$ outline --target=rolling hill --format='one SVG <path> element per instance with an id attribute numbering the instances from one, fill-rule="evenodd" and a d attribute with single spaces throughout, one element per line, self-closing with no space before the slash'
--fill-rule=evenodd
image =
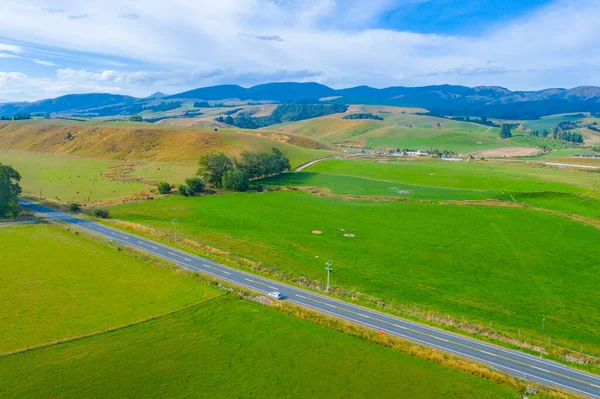
<path id="1" fill-rule="evenodd" d="M 247 88 L 236 85 L 222 85 L 200 88 L 164 97 L 163 100 L 199 100 L 212 101 L 234 99 L 244 102 L 262 102 L 283 103 L 292 102 L 315 103 L 323 102 L 339 104 L 364 104 L 418 107 L 446 115 L 467 115 L 511 119 L 535 119 L 545 115 L 574 112 L 600 112 L 600 87 L 585 86 L 568 89 L 553 88 L 536 91 L 511 91 L 505 88 L 494 86 L 484 86 L 470 87 L 450 85 L 444 85 L 417 87 L 401 87 L 375 88 L 364 86 L 341 89 L 335 89 L 316 83 L 279 82 L 263 84 Z M 9 103 L 0 105 L 0 115 L 7 116 L 19 113 L 75 113 L 84 111 L 93 113 L 93 109 L 100 109 L 113 105 L 109 112 L 104 111 L 102 115 L 118 115 L 122 108 L 113 106 L 122 104 L 132 111 L 132 106 L 147 104 L 148 99 L 138 99 L 129 96 L 100 93 L 76 94 L 30 103 Z"/>

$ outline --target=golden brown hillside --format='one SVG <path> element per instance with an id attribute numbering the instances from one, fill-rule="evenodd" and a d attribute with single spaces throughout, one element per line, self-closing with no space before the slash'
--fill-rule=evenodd
<path id="1" fill-rule="evenodd" d="M 28 151 L 62 153 L 82 156 L 115 159 L 145 159 L 159 161 L 188 160 L 195 160 L 202 154 L 207 152 L 222 151 L 232 154 L 238 153 L 240 149 L 229 144 L 214 132 L 206 131 L 165 130 L 141 128 L 142 129 L 85 126 L 68 126 L 24 125 L 12 123 L 0 124 L 0 148 L 24 150 Z"/>

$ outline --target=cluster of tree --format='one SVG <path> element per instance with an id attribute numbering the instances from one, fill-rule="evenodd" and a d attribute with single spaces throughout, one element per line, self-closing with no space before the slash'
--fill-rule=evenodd
<path id="1" fill-rule="evenodd" d="M 247 114 L 240 114 L 235 117 L 229 118 L 218 117 L 217 121 L 229 124 L 240 128 L 255 129 L 279 123 L 296 121 L 314 118 L 331 114 L 347 112 L 347 105 L 337 104 L 290 104 L 281 104 L 273 111 L 271 115 L 262 117 L 253 117 Z"/>
<path id="2" fill-rule="evenodd" d="M 182 103 L 183 102 L 165 102 L 167 103 L 163 103 L 153 106 L 144 107 L 144 110 L 150 110 L 153 112 L 164 112 L 179 108 L 181 107 Z"/>
<path id="3" fill-rule="evenodd" d="M 232 107 L 232 105 L 228 105 L 221 103 L 215 103 L 212 105 L 206 101 L 197 101 L 192 105 L 196 108 L 217 108 L 228 107 Z M 248 105 L 253 105 L 249 103 Z"/>
<path id="4" fill-rule="evenodd" d="M 20 113 L 12 116 L 0 116 L 0 120 L 27 120 L 31 119 L 31 115 L 26 113 Z"/>
<path id="5" fill-rule="evenodd" d="M 452 158 L 457 156 L 458 155 L 454 152 L 449 150 L 431 149 L 430 152 L 433 157 L 442 158 Z"/>
<path id="6" fill-rule="evenodd" d="M 499 134 L 499 137 L 503 139 L 509 138 L 512 137 L 511 128 L 511 126 L 512 125 L 503 123 L 501 126 L 501 130 Z"/>
<path id="7" fill-rule="evenodd" d="M 383 118 L 377 115 L 375 115 L 371 113 L 355 113 L 343 117 L 342 119 L 350 119 L 348 120 L 357 119 L 366 119 L 379 120 L 383 120 Z"/>
<path id="8" fill-rule="evenodd" d="M 579 133 L 568 131 L 572 129 L 578 128 L 578 124 L 571 122 L 562 122 L 553 129 L 551 133 L 547 130 L 540 131 L 538 130 L 533 130 L 528 133 L 528 135 L 536 137 L 542 137 L 546 138 L 550 136 L 554 139 L 559 140 L 575 143 L 583 143 L 584 141 L 583 136 Z"/>
<path id="9" fill-rule="evenodd" d="M 129 117 L 129 121 L 136 122 L 142 122 L 144 121 L 142 117 L 143 116 L 138 115 L 134 115 Z"/>
<path id="10" fill-rule="evenodd" d="M 21 188 L 19 184 L 21 177 L 19 173 L 10 166 L 0 164 L 0 217 L 8 216 L 15 217 L 18 213 L 18 206 L 17 197 L 21 192 Z"/>
<path id="11" fill-rule="evenodd" d="M 584 141 L 583 136 L 579 133 L 577 133 L 569 131 L 563 131 L 556 129 L 553 132 L 553 137 L 554 139 L 566 141 L 574 143 L 583 143 Z"/>
<path id="12" fill-rule="evenodd" d="M 468 116 L 464 117 L 458 116 L 456 117 L 451 117 L 450 119 L 457 121 L 462 121 L 474 123 L 493 127 L 499 127 L 500 125 L 494 122 L 489 120 L 484 116 L 478 119 L 476 118 L 472 118 Z"/>
<path id="13" fill-rule="evenodd" d="M 278 149 L 272 148 L 272 152 L 246 152 L 242 153 L 240 158 L 234 160 L 228 157 L 223 153 L 205 155 L 200 158 L 199 163 L 200 167 L 198 173 L 203 179 L 207 183 L 215 187 L 233 191 L 246 191 L 249 187 L 249 180 L 279 174 L 291 168 L 288 157 Z"/>
<path id="14" fill-rule="evenodd" d="M 203 115 L 203 114 L 201 111 L 197 110 L 187 110 L 189 111 L 185 111 L 183 115 L 184 118 L 188 118 L 195 117 Z"/>
<path id="15" fill-rule="evenodd" d="M 571 130 L 579 128 L 578 124 L 576 122 L 566 121 L 562 121 L 556 126 L 554 130 L 556 131 L 560 131 Z"/>

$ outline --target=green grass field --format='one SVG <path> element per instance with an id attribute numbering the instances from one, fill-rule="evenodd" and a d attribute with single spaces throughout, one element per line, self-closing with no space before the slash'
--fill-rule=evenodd
<path id="1" fill-rule="evenodd" d="M 494 191 L 465 190 L 449 188 L 432 187 L 420 185 L 414 185 L 382 180 L 377 180 L 352 176 L 342 176 L 324 173 L 304 172 L 290 173 L 260 181 L 266 187 L 316 187 L 330 189 L 337 195 L 353 195 L 383 197 L 393 197 L 417 200 L 428 200 L 432 201 L 447 200 L 481 200 L 500 197 L 501 193 Z"/>
<path id="2" fill-rule="evenodd" d="M 129 323 L 186 306 L 216 296 L 219 292 L 184 276 L 176 275 L 173 271 L 143 261 L 107 245 L 49 225 L 25 225 L 0 228 L 0 323 L 0 353 L 92 332 Z"/>
<path id="3" fill-rule="evenodd" d="M 341 397 L 348 398 L 482 398 L 517 398 L 520 391 L 507 385 L 502 385 L 432 363 L 285 315 L 256 304 L 223 296 L 185 311 L 121 330 L 86 339 L 0 359 L 0 397 L 5 398 L 138 398 L 262 398 L 266 397 L 311 398 Z"/>
<path id="4" fill-rule="evenodd" d="M 325 157 L 332 155 L 330 151 L 307 148 L 300 147 L 292 144 L 277 141 L 257 134 L 249 133 L 241 133 L 237 130 L 222 130 L 219 131 L 219 136 L 224 139 L 227 143 L 240 148 L 241 151 L 268 152 L 274 147 L 279 149 L 287 155 L 290 160 L 291 167 L 295 167 L 313 159 Z"/>
<path id="5" fill-rule="evenodd" d="M 572 115 L 554 115 L 550 116 L 544 117 L 536 120 L 532 120 L 525 122 L 524 126 L 529 129 L 542 131 L 545 130 L 551 130 L 555 127 L 561 122 L 566 121 L 572 122 L 584 119 L 585 117 L 578 116 Z"/>
<path id="6" fill-rule="evenodd" d="M 547 316 L 547 332 L 554 343 L 583 349 L 591 353 L 600 353 L 600 335 L 597 328 L 600 322 L 600 309 L 589 304 L 597 302 L 597 288 L 599 284 L 600 230 L 565 218 L 531 210 L 492 207 L 344 200 L 319 197 L 299 192 L 272 192 L 264 193 L 231 194 L 198 198 L 172 198 L 115 206 L 110 209 L 113 217 L 171 231 L 171 219 L 178 218 L 178 230 L 182 236 L 219 247 L 281 269 L 296 275 L 323 281 L 323 259 L 332 259 L 334 263 L 334 284 L 408 305 L 415 303 L 424 308 L 487 325 L 491 322 L 497 328 L 515 333 L 520 329 L 522 336 L 537 340 L 541 316 Z M 344 237 L 344 233 L 356 234 L 354 238 Z M 314 230 L 323 231 L 321 235 L 310 234 Z"/>
<path id="7" fill-rule="evenodd" d="M 346 141 L 362 141 L 364 147 L 425 149 L 436 148 L 449 150 L 459 153 L 465 153 L 505 147 L 510 146 L 510 142 L 498 140 L 498 129 L 471 123 L 454 121 L 447 119 L 412 114 L 390 113 L 381 113 L 380 116 L 384 117 L 384 121 L 364 120 L 346 120 L 335 117 L 324 117 L 273 126 L 271 130 L 300 134 L 330 143 L 338 143 Z"/>
<path id="8" fill-rule="evenodd" d="M 44 154 L 20 151 L 0 150 L 0 163 L 11 165 L 22 175 L 21 185 L 24 193 L 39 196 L 41 188 L 43 197 L 63 202 L 86 202 L 88 198 L 92 201 L 124 196 L 147 189 L 147 185 L 135 182 L 113 181 L 101 176 L 110 172 L 110 168 L 123 164 L 118 161 L 82 158 L 73 156 L 54 154 Z"/>
<path id="9" fill-rule="evenodd" d="M 550 191 L 585 194 L 600 197 L 600 174 L 587 171 L 564 170 L 553 167 L 545 167 L 537 165 L 483 162 L 468 162 L 419 161 L 377 162 L 350 160 L 339 160 L 335 159 L 319 162 L 304 171 L 338 175 L 362 177 L 399 183 L 468 190 L 482 190 L 515 192 L 532 191 Z"/>

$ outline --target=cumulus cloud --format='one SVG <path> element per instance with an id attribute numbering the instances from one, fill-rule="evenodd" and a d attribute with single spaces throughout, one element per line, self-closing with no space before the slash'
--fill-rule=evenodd
<path id="1" fill-rule="evenodd" d="M 271 80 L 312 80 L 338 87 L 363 84 L 375 86 L 437 84 L 500 85 L 515 89 L 535 89 L 550 86 L 571 86 L 600 83 L 600 2 L 592 0 L 558 1 L 521 18 L 507 21 L 470 36 L 427 34 L 377 28 L 377 20 L 390 9 L 406 3 L 390 0 L 307 0 L 303 1 L 281 0 L 183 0 L 175 3 L 158 0 L 134 1 L 107 0 L 100 3 L 65 0 L 47 5 L 57 10 L 59 5 L 72 16 L 89 16 L 83 30 L 79 21 L 65 18 L 64 13 L 36 12 L 36 0 L 23 0 L 5 4 L 0 15 L 0 36 L 37 44 L 57 47 L 65 51 L 94 52 L 95 56 L 131 60 L 131 64 L 143 65 L 135 72 L 118 70 L 126 65 L 116 65 L 112 75 L 104 70 L 106 65 L 94 67 L 95 72 L 62 72 L 51 80 L 72 79 L 79 73 L 77 83 L 86 79 L 97 84 L 110 84 L 132 94 L 147 92 L 151 89 L 188 89 L 200 85 L 219 83 L 251 84 Z M 133 19 L 143 18 L 144 24 L 124 23 L 117 17 Z M 0 54 L 21 54 L 5 49 L 0 45 Z M 428 0 L 405 0 L 411 2 Z"/>

